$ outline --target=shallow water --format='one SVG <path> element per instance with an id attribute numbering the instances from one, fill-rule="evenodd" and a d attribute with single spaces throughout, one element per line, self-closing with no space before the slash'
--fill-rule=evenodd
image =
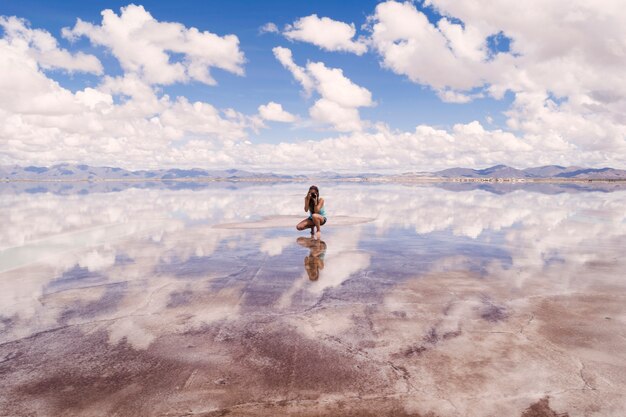
<path id="1" fill-rule="evenodd" d="M 330 217 L 319 242 L 294 229 L 304 214 L 301 205 L 308 183 L 234 184 L 0 183 L 0 405 L 1 415 L 295 415 L 536 416 L 567 412 L 569 416 L 622 416 L 626 414 L 626 258 L 626 191 L 612 186 L 596 189 L 550 185 L 475 185 L 407 186 L 396 184 L 319 184 Z"/>

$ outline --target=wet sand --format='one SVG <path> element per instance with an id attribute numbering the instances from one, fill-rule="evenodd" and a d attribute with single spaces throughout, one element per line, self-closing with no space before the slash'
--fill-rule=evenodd
<path id="1" fill-rule="evenodd" d="M 322 190 L 339 221 L 323 230 L 323 246 L 294 231 L 288 204 L 300 188 L 286 186 L 247 188 L 244 193 L 220 188 L 200 193 L 187 190 L 126 190 L 115 195 L 96 194 L 77 197 L 17 194 L 3 201 L 6 229 L 0 258 L 0 416 L 322 416 L 622 416 L 626 414 L 626 290 L 624 248 L 626 244 L 626 193 L 558 195 L 540 195 L 521 192 L 495 196 L 480 190 L 457 192 L 426 188 L 342 186 Z M 270 200 L 286 213 L 262 213 Z M 309 268 L 318 269 L 314 282 Z"/>

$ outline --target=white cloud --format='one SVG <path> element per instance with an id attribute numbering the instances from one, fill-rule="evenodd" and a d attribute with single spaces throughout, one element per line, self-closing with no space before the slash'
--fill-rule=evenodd
<path id="1" fill-rule="evenodd" d="M 478 122 L 455 125 L 452 130 L 436 129 L 429 126 L 419 126 L 412 132 L 392 131 L 380 125 L 375 132 L 355 132 L 347 135 L 329 138 L 318 141 L 305 141 L 294 143 L 248 145 L 240 144 L 231 151 L 246 166 L 285 172 L 292 170 L 305 171 L 318 171 L 331 170 L 358 171 L 370 170 L 383 171 L 413 171 L 442 169 L 457 165 L 472 166 L 484 166 L 493 165 L 504 161 L 515 166 L 540 165 L 555 162 L 555 154 L 570 157 L 573 150 L 565 144 L 559 149 L 550 149 L 554 144 L 543 144 L 541 138 L 536 138 L 530 143 L 510 133 L 499 130 L 488 131 Z M 317 155 L 314 159 L 301 157 L 308 154 Z M 318 107 L 314 106 L 316 112 Z"/>
<path id="2" fill-rule="evenodd" d="M 239 41 L 236 35 L 219 36 L 207 31 L 200 31 L 196 28 L 187 28 L 179 23 L 157 21 L 143 6 L 131 5 L 122 8 L 119 16 L 109 9 L 102 11 L 102 25 L 95 25 L 78 19 L 74 28 L 63 28 L 63 36 L 69 39 L 74 39 L 85 36 L 95 45 L 101 45 L 111 50 L 112 54 L 117 58 L 125 72 L 136 74 L 151 84 L 168 84 L 193 80 L 212 85 L 216 83 L 209 71 L 213 66 L 243 76 L 244 55 L 239 49 Z M 176 62 L 174 54 L 181 54 L 183 59 Z"/>
<path id="3" fill-rule="evenodd" d="M 499 129 L 488 130 L 477 121 L 466 124 L 459 124 L 450 129 L 437 129 L 421 124 L 413 132 L 393 131 L 379 125 L 374 132 L 357 131 L 349 134 L 323 139 L 274 144 L 252 144 L 238 141 L 231 146 L 213 145 L 200 141 L 191 142 L 173 152 L 167 152 L 161 155 L 162 163 L 170 165 L 185 161 L 186 166 L 198 165 L 225 168 L 235 166 L 249 169 L 289 173 L 298 172 L 317 172 L 326 170 L 355 172 L 372 171 L 392 172 L 405 171 L 437 170 L 460 165 L 482 167 L 503 163 L 518 167 L 535 166 L 551 164 L 570 165 L 581 165 L 620 164 L 620 154 L 604 154 L 600 152 L 583 153 L 576 147 L 556 137 L 547 140 L 541 135 L 521 137 Z M 315 155 L 312 159 L 305 155 Z"/>
<path id="4" fill-rule="evenodd" d="M 374 104 L 369 90 L 354 83 L 344 75 L 342 70 L 337 68 L 329 68 L 320 62 L 307 63 L 307 71 L 316 81 L 316 87 L 320 95 L 326 99 L 334 102 L 343 107 L 355 107 L 371 106 Z"/>
<path id="5" fill-rule="evenodd" d="M 134 166 L 159 166 L 166 160 L 183 162 L 176 144 L 191 143 L 209 149 L 246 138 L 246 129 L 258 127 L 258 121 L 235 111 L 222 111 L 207 103 L 191 102 L 184 98 L 172 99 L 166 95 L 159 96 L 154 88 L 133 74 L 117 77 L 104 77 L 100 85 L 83 89 L 73 93 L 46 76 L 38 66 L 36 59 L 22 43 L 14 44 L 0 38 L 0 87 L 6 94 L 0 95 L 0 125 L 1 161 L 26 165 L 33 163 L 49 165 L 62 161 Z M 223 156 L 211 156 L 207 161 L 222 160 Z M 192 158 L 196 166 L 201 161 Z"/>
<path id="6" fill-rule="evenodd" d="M 279 30 L 277 26 L 272 22 L 268 22 L 259 28 L 259 33 L 263 34 L 266 33 L 279 33 Z"/>
<path id="7" fill-rule="evenodd" d="M 102 92 L 92 88 L 87 87 L 83 90 L 76 93 L 75 96 L 77 100 L 88 107 L 92 110 L 99 106 L 103 106 L 106 108 L 110 108 L 113 103 L 113 97 L 109 94 Z"/>
<path id="8" fill-rule="evenodd" d="M 29 117 L 34 114 L 45 115 L 55 114 L 61 116 L 79 109 L 71 92 L 62 88 L 54 81 L 47 77 L 41 70 L 28 45 L 21 42 L 12 42 L 1 38 L 0 43 L 0 89 L 4 93 L 0 95 L 0 108 L 8 112 L 13 116 L 12 121 L 18 125 L 28 124 Z M 11 125 L 11 120 L 6 121 Z M 5 129 L 9 126 L 5 125 Z"/>
<path id="9" fill-rule="evenodd" d="M 293 63 L 290 51 L 281 47 L 274 50 L 299 75 L 305 84 L 320 95 L 309 111 L 313 119 L 353 133 L 316 141 L 272 144 L 246 144 L 246 130 L 258 126 L 259 120 L 242 114 L 232 109 L 220 110 L 210 104 L 162 95 L 136 75 L 104 78 L 100 85 L 73 93 L 46 77 L 26 48 L 11 44 L 2 38 L 0 42 L 1 89 L 10 93 L 0 96 L 0 163 L 49 165 L 63 161 L 140 168 L 168 166 L 226 168 L 237 167 L 282 172 L 332 170 L 357 171 L 409 171 L 439 169 L 455 166 L 484 166 L 503 163 L 521 167 L 556 163 L 563 165 L 622 165 L 619 138 L 619 130 L 614 130 L 616 143 L 599 142 L 585 146 L 583 136 L 591 135 L 598 127 L 587 123 L 585 117 L 574 118 L 575 111 L 562 115 L 563 109 L 543 103 L 549 100 L 545 95 L 531 96 L 519 94 L 509 116 L 510 121 L 529 133 L 520 135 L 496 129 L 487 131 L 479 122 L 457 125 L 450 129 L 437 129 L 422 124 L 410 132 L 394 131 L 379 124 L 373 132 L 359 131 L 363 124 L 358 115 L 358 106 L 372 105 L 371 93 L 345 77 L 340 70 L 329 68 L 321 63 L 308 63 L 305 69 Z M 580 145 L 568 141 L 562 132 L 580 137 Z M 554 130 L 542 130 L 546 124 L 557 126 Z M 607 136 L 616 127 L 605 126 Z M 582 147 L 596 145 L 592 152 Z M 533 119 L 537 120 L 537 126 L 528 124 Z M 303 159 L 302 155 L 317 155 Z"/>
<path id="10" fill-rule="evenodd" d="M 321 98 L 315 102 L 313 106 L 309 110 L 309 114 L 313 120 L 323 123 L 327 123 L 333 126 L 336 130 L 344 132 L 357 131 L 362 130 L 362 125 L 357 108 L 351 107 L 344 107 L 335 102 L 325 98 Z"/>
<path id="11" fill-rule="evenodd" d="M 289 123 L 296 121 L 296 117 L 283 109 L 281 104 L 273 102 L 266 103 L 268 104 L 258 106 L 258 109 L 260 117 L 265 120 Z"/>
<path id="12" fill-rule="evenodd" d="M 465 58 L 474 61 L 480 61 L 486 59 L 486 41 L 481 32 L 472 26 L 466 26 L 465 28 L 459 24 L 454 23 L 443 17 L 437 24 L 437 27 L 447 40 L 449 47 L 458 58 Z"/>
<path id="13" fill-rule="evenodd" d="M 302 84 L 306 95 L 310 95 L 314 88 L 321 97 L 310 109 L 309 113 L 313 120 L 319 123 L 331 125 L 335 130 L 346 132 L 363 130 L 364 124 L 359 115 L 358 108 L 372 106 L 376 103 L 372 102 L 371 92 L 365 88 L 357 85 L 345 76 L 340 68 L 327 68 L 323 62 L 308 62 L 305 68 L 298 66 L 293 60 L 291 50 L 281 47 L 275 47 L 273 50 L 274 54 L 284 67 L 290 71 L 296 80 Z"/>
<path id="14" fill-rule="evenodd" d="M 37 29 L 30 29 L 26 21 L 13 16 L 13 17 L 0 16 L 0 25 L 4 31 L 4 41 L 16 48 L 24 51 L 37 62 L 40 67 L 44 69 L 61 69 L 70 72 L 85 72 L 97 74 L 102 74 L 103 70 L 102 66 L 97 57 L 80 52 L 73 54 L 65 49 L 59 48 L 57 40 L 45 30 Z"/>
<path id="15" fill-rule="evenodd" d="M 429 85 L 437 89 L 449 88 L 466 90 L 481 84 L 481 72 L 477 70 L 481 63 L 481 57 L 475 45 L 475 30 L 469 29 L 467 23 L 464 30 L 448 22 L 442 24 L 444 32 L 429 22 L 427 17 L 410 3 L 399 3 L 391 1 L 378 4 L 373 16 L 369 17 L 372 46 L 381 55 L 383 66 L 399 74 L 405 75 L 412 81 Z M 449 44 L 463 52 L 459 58 Z M 453 34 L 451 42 L 444 33 Z M 464 39 L 471 32 L 471 40 Z"/>
<path id="16" fill-rule="evenodd" d="M 50 69 L 99 73 L 103 68 L 96 57 L 62 49 L 52 35 L 17 18 L 2 18 L 3 31 L 0 46 L 0 164 L 49 165 L 63 161 L 140 168 L 169 166 L 238 167 L 268 171 L 365 170 L 412 171 L 444 168 L 461 165 L 477 167 L 500 163 L 521 167 L 546 164 L 624 167 L 626 150 L 626 78 L 622 76 L 626 61 L 626 37 L 622 9 L 609 0 L 601 7 L 583 3 L 573 6 L 554 0 L 537 9 L 495 3 L 488 9 L 472 7 L 476 2 L 431 1 L 444 18 L 432 23 L 411 3 L 381 2 L 369 20 L 372 46 L 386 68 L 429 87 L 444 101 L 462 103 L 481 97 L 499 98 L 510 90 L 514 102 L 505 114 L 509 131 L 485 127 L 476 121 L 442 129 L 422 124 L 413 130 L 399 131 L 360 118 L 360 108 L 375 105 L 370 91 L 349 79 L 341 69 L 328 67 L 319 61 L 296 65 L 289 48 L 275 47 L 273 53 L 312 99 L 309 114 L 315 124 L 348 133 L 316 141 L 303 140 L 273 144 L 251 144 L 247 132 L 264 127 L 263 120 L 290 119 L 288 112 L 270 102 L 259 107 L 259 114 L 246 115 L 234 109 L 219 109 L 212 104 L 164 94 L 156 84 L 202 79 L 195 69 L 216 67 L 222 50 L 224 70 L 240 73 L 243 58 L 236 36 L 220 37 L 175 23 L 158 22 L 140 6 L 128 6 L 118 15 L 106 10 L 99 26 L 79 21 L 73 29 L 64 31 L 67 37 L 86 35 L 93 43 L 102 45 L 121 61 L 125 74 L 116 77 L 103 74 L 95 84 L 77 91 L 65 88 L 47 74 Z M 500 33 L 511 39 L 511 52 L 489 51 L 488 37 Z M 301 158 L 314 152 L 319 158 Z M 182 54 L 182 62 L 171 61 Z"/>
<path id="17" fill-rule="evenodd" d="M 274 47 L 272 50 L 275 57 L 283 66 L 291 72 L 293 76 L 302 86 L 306 94 L 309 96 L 314 88 L 314 80 L 306 73 L 305 69 L 296 65 L 293 59 L 292 53 L 290 49 L 282 47 Z"/>
<path id="18" fill-rule="evenodd" d="M 354 24 L 349 24 L 326 17 L 319 18 L 316 14 L 312 15 L 300 18 L 291 25 L 287 25 L 283 34 L 287 39 L 308 42 L 328 51 L 341 51 L 354 53 L 358 55 L 362 55 L 367 51 L 367 47 L 363 39 L 353 40 L 356 33 Z"/>
<path id="19" fill-rule="evenodd" d="M 508 111 L 508 126 L 532 142 L 541 136 L 558 147 L 564 142 L 588 152 L 624 152 L 626 148 L 626 81 L 622 71 L 626 64 L 626 15 L 619 1 L 608 0 L 599 5 L 581 1 L 572 2 L 555 0 L 532 7 L 528 5 L 513 5 L 506 1 L 493 2 L 487 10 L 477 1 L 430 0 L 425 3 L 425 7 L 433 7 L 444 17 L 434 24 L 413 4 L 388 1 L 377 6 L 373 15 L 368 18 L 373 49 L 380 55 L 383 66 L 415 82 L 432 87 L 443 101 L 461 103 L 486 95 L 499 99 L 509 90 L 515 94 L 514 106 Z M 497 36 L 510 38 L 510 51 L 489 51 L 487 39 Z"/>
<path id="20" fill-rule="evenodd" d="M 242 119 L 239 113 L 226 112 L 224 118 L 220 113 L 220 111 L 210 104 L 198 101 L 191 104 L 185 97 L 179 97 L 176 102 L 171 104 L 166 110 L 162 112 L 159 121 L 162 125 L 191 133 L 207 135 L 227 140 L 233 140 L 242 139 L 246 137 L 245 129 L 246 125 L 241 123 Z"/>
<path id="21" fill-rule="evenodd" d="M 439 98 L 444 102 L 451 103 L 463 104 L 472 101 L 473 97 L 471 95 L 460 93 L 460 92 L 448 89 L 444 89 L 442 90 L 437 90 L 436 93 Z"/>

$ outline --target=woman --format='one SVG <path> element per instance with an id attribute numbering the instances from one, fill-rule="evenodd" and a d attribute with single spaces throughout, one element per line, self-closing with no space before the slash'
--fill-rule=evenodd
<path id="1" fill-rule="evenodd" d="M 304 212 L 309 211 L 309 217 L 303 220 L 296 226 L 299 231 L 310 228 L 312 236 L 317 239 L 321 239 L 321 226 L 325 224 L 327 220 L 326 213 L 324 206 L 324 199 L 319 196 L 319 188 L 313 184 L 309 189 L 304 201 Z"/>
<path id="2" fill-rule="evenodd" d="M 320 275 L 320 270 L 324 269 L 324 259 L 327 246 L 325 242 L 320 240 L 314 240 L 309 238 L 299 237 L 296 242 L 304 247 L 306 247 L 310 249 L 309 255 L 304 257 L 304 267 L 310 281 L 317 281 Z"/>

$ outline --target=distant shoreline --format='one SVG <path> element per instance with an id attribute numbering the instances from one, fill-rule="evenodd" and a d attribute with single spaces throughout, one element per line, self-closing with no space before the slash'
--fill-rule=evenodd
<path id="1" fill-rule="evenodd" d="M 470 178 L 456 177 L 452 178 L 444 177 L 428 177 L 424 178 L 414 177 L 405 178 L 397 177 L 393 177 L 391 180 L 387 178 L 373 179 L 374 181 L 379 180 L 382 182 L 441 182 L 464 183 L 513 183 L 517 184 L 530 183 L 611 183 L 626 183 L 626 179 L 609 179 L 611 178 L 597 179 L 567 178 Z"/>
<path id="2" fill-rule="evenodd" d="M 546 178 L 484 178 L 444 177 L 421 177 L 399 176 L 389 176 L 385 177 L 323 178 L 310 177 L 306 178 L 231 178 L 226 177 L 204 178 L 177 178 L 165 179 L 161 178 L 147 179 L 142 178 L 136 179 L 110 178 L 86 179 L 0 179 L 1 183 L 78 183 L 125 182 L 141 183 L 158 182 L 188 182 L 192 183 L 205 182 L 239 182 L 243 183 L 308 182 L 312 181 L 325 182 L 357 182 L 380 183 L 489 183 L 512 184 L 537 183 L 622 183 L 626 184 L 626 179 L 621 178 L 617 179 Z"/>
<path id="3" fill-rule="evenodd" d="M 202 183 L 223 182 L 238 183 L 331 182 L 358 183 L 422 183 L 482 183 L 487 184 L 548 183 L 577 184 L 588 183 L 626 183 L 626 170 L 608 167 L 600 168 L 588 168 L 576 166 L 565 167 L 556 165 L 550 165 L 520 169 L 500 164 L 485 169 L 451 168 L 436 172 L 420 171 L 390 172 L 349 172 L 317 171 L 298 174 L 293 173 L 256 172 L 237 169 L 222 169 L 210 170 L 202 168 L 182 169 L 178 168 L 143 170 L 128 170 L 117 167 L 80 165 L 63 163 L 48 167 L 26 166 L 0 166 L 0 181 L 71 183 L 88 182 L 95 183 L 124 182 L 137 184 L 154 182 L 171 183 Z"/>

